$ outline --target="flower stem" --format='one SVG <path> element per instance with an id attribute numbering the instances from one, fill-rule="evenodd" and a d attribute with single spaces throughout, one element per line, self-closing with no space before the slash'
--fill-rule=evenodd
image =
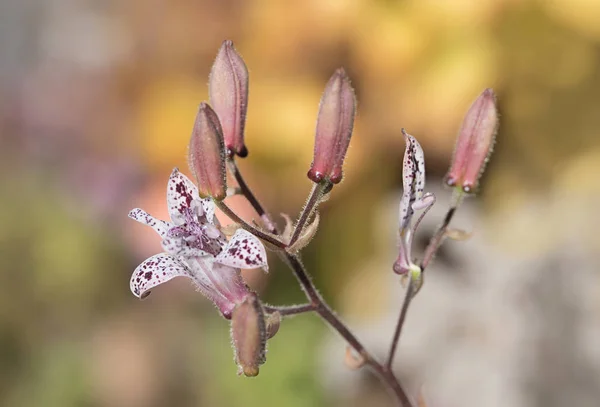
<path id="1" fill-rule="evenodd" d="M 438 228 L 430 240 L 427 247 L 426 246 L 424 257 L 420 265 L 421 270 L 423 273 L 434 257 L 444 240 L 448 227 L 454 216 L 456 211 L 462 202 L 463 196 L 462 191 L 455 189 L 451 205 L 446 214 L 442 223 Z"/>
<path id="2" fill-rule="evenodd" d="M 292 270 L 310 304 L 326 323 L 330 325 L 360 356 L 385 385 L 393 395 L 398 407 L 412 407 L 412 404 L 403 388 L 391 369 L 377 361 L 368 351 L 350 330 L 338 317 L 317 290 L 300 259 L 297 255 L 281 250 L 280 255 Z M 253 206 L 259 215 L 266 215 L 266 212 L 245 182 L 242 175 L 234 162 L 229 166 L 239 184 L 243 194 Z M 272 223 L 272 227 L 269 231 L 277 235 L 277 227 Z M 320 193 L 327 189 L 323 188 Z M 242 225 L 247 223 L 238 222 Z M 235 217 L 240 218 L 232 212 Z M 253 233 L 251 229 L 246 229 Z M 273 237 L 266 235 L 271 239 Z"/>
<path id="3" fill-rule="evenodd" d="M 317 290 L 301 262 L 297 256 L 287 253 L 286 258 L 295 275 L 307 297 L 315 307 L 315 311 L 356 351 L 366 363 L 382 381 L 395 397 L 398 406 L 405 407 L 411 407 L 412 405 L 406 393 L 395 376 L 390 367 L 383 365 L 374 358 L 344 323 L 338 317 L 325 301 Z"/>
<path id="4" fill-rule="evenodd" d="M 219 209 L 224 212 L 227 216 L 235 222 L 239 224 L 242 228 L 253 234 L 257 237 L 281 249 L 285 249 L 287 246 L 286 244 L 275 237 L 262 231 L 255 227 L 249 224 L 241 218 L 226 205 L 223 201 L 219 201 L 215 200 L 215 203 Z"/>
<path id="5" fill-rule="evenodd" d="M 324 181 L 320 183 L 314 183 L 311 192 L 298 221 L 295 226 L 295 228 L 289 243 L 289 246 L 293 246 L 300 236 L 311 216 L 314 212 L 320 202 L 321 198 L 323 195 L 324 191 L 331 187 L 331 183 L 328 181 Z"/>
<path id="6" fill-rule="evenodd" d="M 230 171 L 238 184 L 241 193 L 248 201 L 263 221 L 266 228 L 270 233 L 277 235 L 278 233 L 277 227 L 258 200 L 246 183 L 234 159 L 233 158 L 226 161 Z"/>
<path id="7" fill-rule="evenodd" d="M 413 291 L 413 278 L 409 274 L 409 280 L 406 292 L 401 309 L 398 322 L 395 329 L 390 348 L 386 362 L 384 366 L 391 370 L 391 368 L 396 351 L 400 336 L 406 317 L 407 312 L 412 299 L 414 294 Z"/>
<path id="8" fill-rule="evenodd" d="M 315 311 L 315 305 L 308 303 L 310 304 L 306 304 L 287 306 L 276 306 L 264 305 L 263 307 L 268 313 L 279 312 L 283 316 L 287 316 L 310 312 Z"/>

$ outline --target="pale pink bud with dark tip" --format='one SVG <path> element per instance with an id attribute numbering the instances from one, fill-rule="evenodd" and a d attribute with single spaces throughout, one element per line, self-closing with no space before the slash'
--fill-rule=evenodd
<path id="1" fill-rule="evenodd" d="M 259 375 L 259 366 L 265 362 L 265 353 L 267 333 L 264 314 L 262 306 L 259 300 L 255 294 L 250 293 L 243 302 L 237 305 L 232 314 L 231 323 L 231 332 L 233 343 L 235 350 L 235 358 L 239 368 L 239 374 L 243 373 L 246 376 L 252 377 Z"/>
<path id="2" fill-rule="evenodd" d="M 473 192 L 477 187 L 480 176 L 492 151 L 496 133 L 498 128 L 499 121 L 495 94 L 492 89 L 488 88 L 473 102 L 465 117 L 458 138 L 451 167 L 446 177 L 446 185 L 459 187 L 466 193 Z"/>
<path id="3" fill-rule="evenodd" d="M 325 179 L 335 184 L 339 183 L 343 177 L 342 168 L 343 162 L 348 148 L 353 129 L 356 105 L 355 94 L 348 77 L 343 68 L 338 68 L 327 84 L 321 99 L 317 121 L 314 154 L 313 162 L 307 175 L 313 182 L 318 183 Z"/>
<path id="4" fill-rule="evenodd" d="M 242 58 L 234 47 L 232 41 L 226 39 L 221 46 L 211 70 L 209 78 L 209 100 L 220 119 L 223 130 L 224 142 L 229 156 L 237 155 L 244 158 L 249 154 L 244 142 L 244 132 L 247 110 L 249 74 L 246 66 Z"/>
<path id="5" fill-rule="evenodd" d="M 202 198 L 211 197 L 218 200 L 222 200 L 226 197 L 227 185 L 226 186 L 225 149 L 223 139 L 222 129 L 217 115 L 207 103 L 201 102 L 194 126 L 189 146 L 189 166 L 197 181 L 199 194 Z"/>

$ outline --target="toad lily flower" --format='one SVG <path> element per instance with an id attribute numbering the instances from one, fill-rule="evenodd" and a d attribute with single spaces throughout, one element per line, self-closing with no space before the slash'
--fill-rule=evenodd
<path id="1" fill-rule="evenodd" d="M 240 269 L 259 268 L 268 269 L 265 248 L 257 238 L 243 229 L 238 229 L 228 242 L 221 230 L 219 222 L 215 217 L 215 205 L 211 199 L 201 199 L 196 186 L 175 168 L 169 179 L 167 189 L 167 201 L 171 222 L 166 222 L 155 218 L 139 208 L 131 211 L 129 217 L 154 229 L 162 239 L 162 247 L 166 253 L 157 254 L 147 259 L 135 269 L 130 282 L 131 291 L 139 298 L 145 298 L 153 288 L 176 277 L 182 276 L 190 278 L 201 292 L 217 306 L 225 318 L 229 319 L 235 307 L 243 302 L 251 293 L 241 277 Z"/>
<path id="2" fill-rule="evenodd" d="M 405 275 L 410 272 L 412 278 L 419 279 L 421 270 L 419 266 L 413 263 L 411 259 L 411 250 L 413 237 L 420 222 L 424 215 L 435 202 L 435 196 L 430 193 L 424 194 L 425 180 L 425 166 L 423 150 L 415 138 L 402 129 L 406 144 L 406 148 L 403 161 L 403 195 L 400 203 L 399 248 L 399 254 L 397 259 L 393 266 L 393 270 L 398 274 Z M 415 210 L 425 210 L 413 226 L 411 225 Z"/>

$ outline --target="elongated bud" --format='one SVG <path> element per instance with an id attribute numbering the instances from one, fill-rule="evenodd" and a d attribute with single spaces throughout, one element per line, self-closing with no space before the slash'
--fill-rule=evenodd
<path id="1" fill-rule="evenodd" d="M 317 121 L 314 154 L 312 165 L 307 175 L 314 182 L 319 183 L 322 179 L 327 179 L 335 184 L 340 182 L 343 176 L 342 166 L 352 133 L 353 128 L 356 104 L 355 93 L 343 68 L 338 68 L 327 84 L 321 99 Z"/>
<path id="2" fill-rule="evenodd" d="M 237 155 L 243 158 L 249 154 L 244 142 L 244 132 L 247 110 L 249 77 L 247 68 L 242 58 L 234 47 L 232 41 L 228 40 L 223 42 L 212 67 L 209 79 L 209 100 L 220 119 L 223 130 L 224 142 L 229 156 Z"/>
<path id="3" fill-rule="evenodd" d="M 201 102 L 194 126 L 189 146 L 189 155 L 188 159 L 190 168 L 197 180 L 199 193 L 202 198 L 211 197 L 218 200 L 225 199 L 227 187 L 226 184 L 225 151 L 221 126 L 217 115 L 207 103 Z"/>
<path id="4" fill-rule="evenodd" d="M 239 374 L 243 373 L 246 376 L 257 376 L 259 372 L 259 366 L 265 362 L 265 352 L 267 335 L 263 310 L 259 300 L 256 295 L 251 293 L 243 302 L 236 306 L 232 314 L 231 325 L 231 331 L 235 353 L 235 358 L 239 368 Z"/>
<path id="5" fill-rule="evenodd" d="M 478 181 L 484 169 L 489 156 L 491 154 L 499 122 L 495 95 L 492 89 L 488 88 L 479 96 L 471 106 L 464 119 L 458 138 L 451 167 L 446 177 L 446 185 L 460 187 L 466 193 L 474 192 L 478 185 Z"/>

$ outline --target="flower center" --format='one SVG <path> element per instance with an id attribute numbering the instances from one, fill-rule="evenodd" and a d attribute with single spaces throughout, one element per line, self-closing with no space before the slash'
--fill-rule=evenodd
<path id="1" fill-rule="evenodd" d="M 213 224 L 208 221 L 200 205 L 194 205 L 194 200 L 190 208 L 184 208 L 183 216 L 185 221 L 182 225 L 176 226 L 170 229 L 168 233 L 168 237 L 181 238 L 184 244 L 188 247 L 201 250 L 208 253 L 213 256 L 217 256 L 223 249 L 227 242 L 220 230 Z"/>

